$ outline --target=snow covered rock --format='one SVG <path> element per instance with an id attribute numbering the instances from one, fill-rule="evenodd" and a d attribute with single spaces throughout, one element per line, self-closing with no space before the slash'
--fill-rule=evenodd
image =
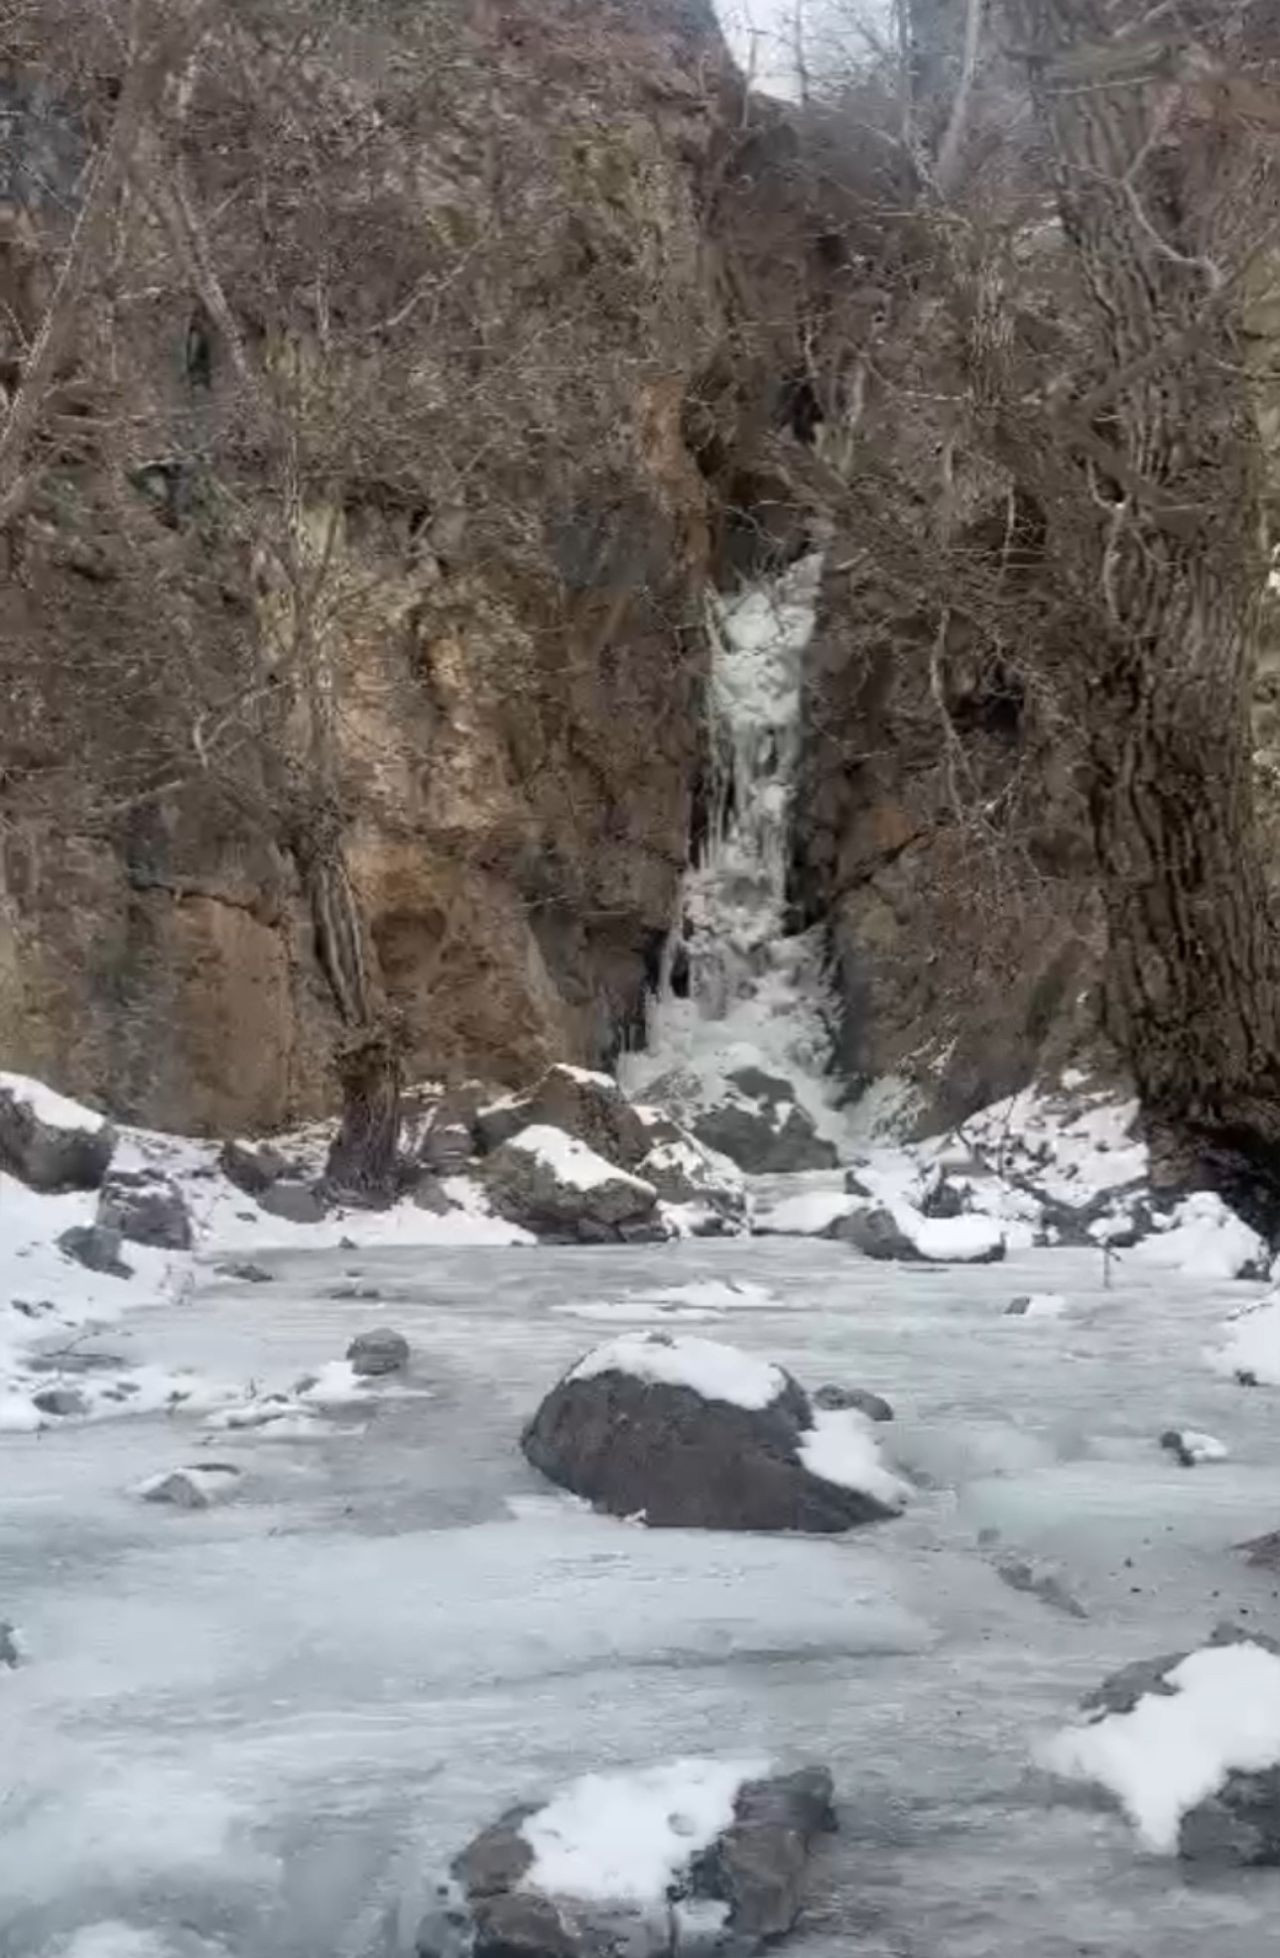
<path id="1" fill-rule="evenodd" d="M 287 1174 L 289 1166 L 283 1154 L 270 1143 L 255 1144 L 241 1139 L 230 1139 L 223 1144 L 217 1158 L 217 1166 L 228 1180 L 245 1194 L 256 1198 Z"/>
<path id="2" fill-rule="evenodd" d="M 834 1145 L 818 1135 L 813 1120 L 800 1104 L 793 1084 L 754 1066 L 744 1066 L 728 1074 L 726 1098 L 697 1112 L 690 1123 L 698 1139 L 751 1174 L 780 1174 L 833 1167 L 838 1160 Z"/>
<path id="3" fill-rule="evenodd" d="M 579 1140 L 554 1127 L 536 1125 L 523 1129 L 498 1147 L 485 1161 L 483 1181 L 492 1207 L 500 1216 L 537 1234 L 567 1241 L 600 1242 L 666 1235 L 657 1211 L 657 1191 L 652 1183 L 615 1166 Z"/>
<path id="4" fill-rule="evenodd" d="M 650 1145 L 643 1122 L 611 1076 L 560 1062 L 552 1066 L 528 1092 L 503 1098 L 478 1112 L 477 1122 L 485 1147 L 494 1150 L 528 1127 L 549 1127 L 563 1131 L 612 1164 L 625 1169 L 635 1169 Z"/>
<path id="5" fill-rule="evenodd" d="M 136 1492 L 144 1501 L 190 1509 L 205 1509 L 227 1500 L 235 1493 L 240 1480 L 240 1471 L 232 1465 L 216 1462 L 203 1462 L 160 1474 L 140 1484 Z"/>
<path id="6" fill-rule="evenodd" d="M 403 1335 L 390 1328 L 380 1327 L 358 1334 L 347 1348 L 346 1357 L 357 1376 L 376 1377 L 404 1370 L 408 1365 L 410 1357 L 409 1343 Z"/>
<path id="7" fill-rule="evenodd" d="M 1005 1308 L 1005 1316 L 1042 1320 L 1057 1319 L 1066 1313 L 1067 1301 L 1063 1295 L 1054 1293 L 1021 1294 L 1013 1298 Z"/>
<path id="8" fill-rule="evenodd" d="M 885 1261 L 980 1264 L 1000 1263 L 1006 1255 L 1005 1234 L 999 1219 L 970 1213 L 951 1218 L 929 1218 L 904 1203 L 893 1203 L 856 1205 L 834 1220 L 825 1234 L 851 1243 L 866 1256 Z"/>
<path id="9" fill-rule="evenodd" d="M 747 1207 L 746 1189 L 741 1173 L 725 1158 L 718 1159 L 691 1135 L 670 1122 L 659 1140 L 653 1140 L 637 1166 L 637 1173 L 654 1186 L 661 1201 L 706 1214 L 706 1224 L 695 1226 L 695 1235 L 711 1235 L 744 1227 Z"/>
<path id="10" fill-rule="evenodd" d="M 857 1413 L 814 1411 L 800 1385 L 779 1367 L 722 1344 L 698 1338 L 630 1332 L 588 1353 L 547 1396 L 525 1431 L 521 1444 L 529 1461 L 550 1479 L 616 1516 L 642 1518 L 648 1526 L 834 1533 L 896 1514 L 905 1500 L 905 1487 L 885 1469 L 867 1423 Z"/>
<path id="11" fill-rule="evenodd" d="M 1160 1444 L 1163 1449 L 1172 1454 L 1183 1467 L 1193 1467 L 1199 1464 L 1227 1459 L 1229 1451 L 1223 1443 L 1211 1435 L 1191 1429 L 1170 1429 L 1161 1435 Z"/>
<path id="12" fill-rule="evenodd" d="M 442 1908 L 421 1926 L 417 1940 L 419 1958 L 561 1958 L 675 1958 L 675 1953 L 727 1950 L 745 1954 L 788 1933 L 800 1916 L 805 1872 L 818 1836 L 836 1827 L 830 1774 L 822 1767 L 772 1775 L 766 1763 L 694 1759 L 626 1773 L 588 1775 L 568 1786 L 544 1806 L 515 1808 L 476 1838 L 453 1864 L 454 1885 L 443 1887 Z"/>
<path id="13" fill-rule="evenodd" d="M 34 1190 L 49 1192 L 96 1188 L 101 1184 L 116 1147 L 117 1135 L 105 1118 L 21 1075 L 0 1074 L 0 1165 Z"/>
<path id="14" fill-rule="evenodd" d="M 1151 1851 L 1227 1866 L 1280 1864 L 1280 1645 L 1261 1635 L 1225 1625 L 1200 1650 L 1131 1665 L 1109 1679 L 1084 1703 L 1087 1720 L 1059 1732 L 1042 1751 L 1043 1764 L 1061 1777 L 1101 1784 L 1116 1798 Z"/>
<path id="15" fill-rule="evenodd" d="M 132 1269 L 121 1257 L 121 1238 L 118 1231 L 97 1223 L 89 1225 L 72 1225 L 61 1232 L 56 1241 L 63 1254 L 92 1272 L 124 1278 L 132 1277 Z"/>
<path id="16" fill-rule="evenodd" d="M 818 1388 L 812 1395 L 813 1407 L 826 1411 L 857 1411 L 874 1423 L 888 1423 L 894 1420 L 893 1409 L 889 1402 L 876 1393 L 860 1388 L 849 1388 L 828 1384 Z"/>
<path id="17" fill-rule="evenodd" d="M 157 1171 L 143 1169 L 138 1171 L 113 1171 L 105 1178 L 99 1198 L 96 1221 L 99 1228 L 118 1233 L 121 1238 L 143 1245 L 170 1250 L 191 1250 L 194 1239 L 191 1219 L 184 1196 L 172 1179 Z"/>
<path id="18" fill-rule="evenodd" d="M 825 1235 L 852 1244 L 864 1255 L 876 1260 L 902 1262 L 924 1262 L 923 1255 L 914 1242 L 903 1230 L 890 1210 L 883 1205 L 869 1204 L 845 1211 L 833 1220 Z"/>
<path id="19" fill-rule="evenodd" d="M 1280 1386 L 1280 1293 L 1272 1293 L 1239 1309 L 1228 1321 L 1228 1335 L 1224 1344 L 1210 1356 L 1214 1369 L 1245 1386 Z"/>

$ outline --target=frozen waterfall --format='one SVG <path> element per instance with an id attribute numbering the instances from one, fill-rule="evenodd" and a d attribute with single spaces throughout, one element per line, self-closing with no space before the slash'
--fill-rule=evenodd
<path id="1" fill-rule="evenodd" d="M 623 1056 L 618 1073 L 629 1093 L 640 1096 L 661 1085 L 663 1098 L 689 1109 L 721 1099 L 729 1072 L 752 1065 L 786 1077 L 821 1132 L 837 1138 L 842 1126 L 832 1107 L 827 1072 L 830 1057 L 829 1012 L 820 930 L 788 935 L 786 892 L 796 774 L 800 752 L 802 661 L 814 624 L 822 558 L 815 552 L 779 576 L 711 601 L 710 774 L 706 828 L 699 854 L 683 881 L 680 912 L 668 945 L 660 988 L 649 1004 L 645 1048 Z"/>

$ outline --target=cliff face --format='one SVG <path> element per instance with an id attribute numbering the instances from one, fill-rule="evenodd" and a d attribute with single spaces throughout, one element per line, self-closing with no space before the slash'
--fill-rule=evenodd
<path id="1" fill-rule="evenodd" d="M 698 768 L 710 495 L 686 442 L 688 397 L 726 338 L 728 306 L 704 215 L 738 98 L 711 16 L 698 5 L 516 4 L 381 9 L 359 17 L 270 0 L 228 13 L 144 131 L 41 423 L 38 483 L 4 543 L 0 678 L 16 706 L 0 732 L 0 1053 L 17 1065 L 141 1119 L 188 1128 L 265 1128 L 328 1105 L 339 1016 L 311 871 L 337 834 L 378 989 L 408 1020 L 411 1071 L 524 1077 L 550 1054 L 607 1058 L 638 1009 L 673 911 Z M 91 161 L 109 134 L 121 55 L 88 10 L 58 8 L 29 46 L 14 45 L 4 88 L 17 141 L 0 211 L 3 379 L 16 388 Z"/>

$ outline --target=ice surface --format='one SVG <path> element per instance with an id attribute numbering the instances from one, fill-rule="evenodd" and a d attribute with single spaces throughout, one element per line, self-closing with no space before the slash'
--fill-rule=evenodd
<path id="1" fill-rule="evenodd" d="M 1166 1676 L 1175 1693 L 1145 1695 L 1128 1715 L 1111 1714 L 1087 1726 L 1067 1728 L 1043 1749 L 1044 1764 L 1061 1775 L 1100 1782 L 1117 1796 L 1149 1848 L 1161 1853 L 1175 1852 L 1182 1816 L 1218 1790 L 1232 1770 L 1258 1771 L 1280 1763 L 1280 1658 L 1258 1645 L 1239 1643 L 1194 1652 Z"/>
<path id="2" fill-rule="evenodd" d="M 813 1475 L 839 1486 L 862 1492 L 892 1507 L 901 1508 L 910 1494 L 907 1485 L 885 1468 L 872 1426 L 855 1410 L 814 1410 L 812 1426 L 800 1443 L 800 1460 Z"/>
<path id="3" fill-rule="evenodd" d="M 626 1334 L 593 1350 L 576 1364 L 569 1377 L 578 1380 L 592 1379 L 613 1370 L 649 1383 L 688 1387 L 707 1400 L 723 1401 L 750 1410 L 764 1409 L 779 1397 L 786 1385 L 782 1372 L 774 1365 L 724 1344 L 696 1336 Z"/>
<path id="4" fill-rule="evenodd" d="M 685 1755 L 830 1763 L 844 1827 L 821 1851 L 795 1958 L 1007 1958 L 1272 1957 L 1280 1874 L 1262 1871 L 1190 1888 L 1139 1847 L 1124 1815 L 1035 1771 L 1031 1751 L 1102 1677 L 1128 1661 L 1200 1643 L 1222 1617 L 1273 1627 L 1275 1581 L 1232 1547 L 1275 1526 L 1280 1439 L 1273 1393 L 1243 1390 L 1203 1364 L 1232 1305 L 1262 1288 L 1116 1267 L 1108 1290 L 1095 1252 L 1016 1252 L 1000 1267 L 884 1267 L 821 1240 L 774 1238 L 645 1246 L 262 1253 L 276 1282 L 259 1287 L 202 1274 L 196 1298 L 142 1300 L 98 1339 L 132 1367 L 267 1390 L 317 1372 L 362 1329 L 391 1322 L 409 1337 L 427 1397 L 374 1393 L 356 1411 L 316 1414 L 306 1437 L 216 1432 L 207 1451 L 244 1472 L 235 1503 L 192 1513 L 138 1502 L 130 1490 L 168 1464 L 200 1460 L 202 1419 L 157 1412 L 0 1437 L 0 1615 L 23 1628 L 24 1665 L 0 1672 L 0 1949 L 7 1958 L 67 1958 L 73 1941 L 116 1925 L 135 1945 L 87 1958 L 406 1958 L 432 1880 L 470 1835 L 515 1802 L 540 1801 L 581 1774 L 626 1772 Z M 582 1509 L 534 1475 L 516 1445 L 521 1425 L 583 1349 L 583 1327 L 559 1308 L 745 1283 L 771 1297 L 728 1313 L 734 1343 L 800 1378 L 874 1387 L 894 1403 L 893 1461 L 920 1485 L 902 1518 L 830 1541 L 642 1531 Z M 999 1560 L 1051 1566 L 1089 1615 L 1079 1621 L 1000 1580 Z M 1226 1441 L 1232 1459 L 1190 1474 L 1156 1445 L 1172 1418 Z M 1010 1295 L 1050 1290 L 1070 1296 L 1072 1314 L 1019 1338 L 1002 1315 Z M 325 1297 L 352 1267 L 383 1294 L 375 1303 Z"/>
<path id="5" fill-rule="evenodd" d="M 660 1904 L 673 1881 L 703 1849 L 732 1824 L 737 1793 L 745 1781 L 763 1776 L 769 1769 L 768 1760 L 720 1760 L 685 1758 L 624 1774 L 584 1776 L 559 1792 L 521 1826 L 536 1855 L 521 1885 L 557 1896 Z"/>

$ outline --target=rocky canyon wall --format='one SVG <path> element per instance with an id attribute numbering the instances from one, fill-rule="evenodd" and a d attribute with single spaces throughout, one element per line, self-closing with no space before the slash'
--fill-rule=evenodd
<path id="1" fill-rule="evenodd" d="M 645 8 L 564 0 L 342 9 L 266 0 L 218 16 L 198 56 L 160 102 L 93 269 L 41 423 L 33 494 L 0 543 L 0 682 L 11 703 L 0 738 L 0 1054 L 135 1118 L 187 1128 L 271 1127 L 329 1105 L 339 1016 L 306 885 L 320 825 L 337 825 L 381 992 L 406 1018 L 411 1073 L 524 1077 L 550 1054 L 606 1060 L 636 1017 L 676 903 L 698 772 L 714 500 L 688 442 L 688 402 L 729 336 L 731 301 L 706 216 L 742 100 L 708 10 L 676 0 Z M 123 57 L 95 9 L 57 6 L 5 49 L 6 179 L 0 187 L 0 379 L 16 393 L 93 160 L 109 136 Z"/>

